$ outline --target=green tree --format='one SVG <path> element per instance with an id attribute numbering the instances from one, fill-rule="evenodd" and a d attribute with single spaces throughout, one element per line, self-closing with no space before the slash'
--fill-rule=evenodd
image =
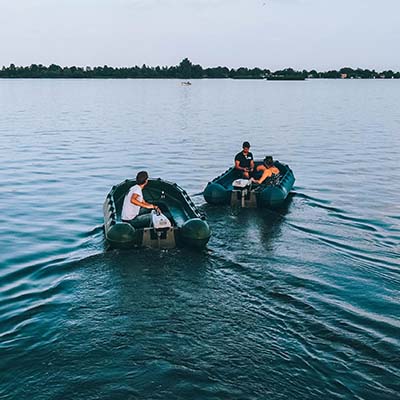
<path id="1" fill-rule="evenodd" d="M 180 63 L 177 69 L 178 75 L 179 78 L 184 79 L 188 79 L 192 77 L 192 65 L 191 61 L 187 58 L 184 58 Z"/>

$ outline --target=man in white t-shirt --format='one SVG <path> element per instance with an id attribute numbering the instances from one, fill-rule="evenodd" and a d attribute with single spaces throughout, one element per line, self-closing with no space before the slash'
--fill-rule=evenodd
<path id="1" fill-rule="evenodd" d="M 158 210 L 158 207 L 145 201 L 143 197 L 142 189 L 147 185 L 148 181 L 148 174 L 146 171 L 142 171 L 137 174 L 136 179 L 136 185 L 130 188 L 124 199 L 121 216 L 121 220 L 124 222 L 128 222 L 137 228 L 147 227 L 150 226 L 151 216 L 149 211 L 153 209 Z M 147 209 L 145 212 L 141 212 L 141 208 Z"/>

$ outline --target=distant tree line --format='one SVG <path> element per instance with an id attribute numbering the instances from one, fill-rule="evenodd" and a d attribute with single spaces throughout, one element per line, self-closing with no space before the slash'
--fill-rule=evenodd
<path id="1" fill-rule="evenodd" d="M 343 68 L 339 70 L 332 70 L 325 72 L 318 72 L 314 70 L 309 71 L 305 70 L 299 71 L 289 68 L 284 69 L 272 72 L 268 69 L 254 68 L 250 69 L 245 67 L 234 69 L 219 66 L 210 68 L 203 68 L 201 65 L 193 64 L 187 57 L 176 66 L 161 66 L 151 67 L 144 64 L 140 67 L 139 66 L 114 68 L 106 65 L 95 67 L 62 67 L 53 63 L 47 67 L 41 64 L 34 64 L 25 67 L 12 64 L 6 68 L 4 65 L 0 71 L 0 78 L 101 78 L 109 78 L 118 79 L 135 78 L 188 79 L 217 78 L 246 79 L 263 79 L 271 77 L 294 78 L 318 78 L 335 79 L 339 78 L 348 79 L 400 79 L 400 73 L 390 70 L 379 72 L 367 69 L 361 69 Z"/>

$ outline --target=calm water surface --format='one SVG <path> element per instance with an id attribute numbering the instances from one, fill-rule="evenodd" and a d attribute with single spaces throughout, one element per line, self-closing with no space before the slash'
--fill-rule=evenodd
<path id="1" fill-rule="evenodd" d="M 0 275 L 0 399 L 321 399 L 400 399 L 400 203 L 400 110 L 398 105 L 400 81 L 330 81 L 280 82 L 215 80 L 194 81 L 192 87 L 182 87 L 177 80 L 0 80 L 0 226 L 1 230 Z M 184 250 L 105 251 L 102 229 L 102 203 L 111 186 L 135 175 L 138 170 L 147 169 L 151 176 L 175 181 L 193 195 L 202 191 L 206 182 L 227 168 L 244 140 L 250 140 L 255 158 L 270 154 L 291 166 L 298 180 L 285 207 L 278 210 L 237 210 L 208 206 L 200 195 L 193 198 L 205 213 L 214 233 L 206 251 L 199 253 Z"/>

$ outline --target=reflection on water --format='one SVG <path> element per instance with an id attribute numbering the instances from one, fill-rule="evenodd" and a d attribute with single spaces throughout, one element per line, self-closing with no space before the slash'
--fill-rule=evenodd
<path id="1" fill-rule="evenodd" d="M 393 399 L 398 397 L 399 309 L 399 261 L 400 226 L 398 199 L 400 180 L 398 174 L 400 114 L 397 106 L 398 82 L 348 81 L 265 82 L 261 81 L 201 80 L 186 88 L 172 80 L 98 80 L 0 80 L 0 217 L 2 229 L 2 249 L 0 260 L 0 397 L 45 399 L 66 398 L 208 398 L 212 399 L 275 398 L 330 398 Z M 152 176 L 172 180 L 193 194 L 201 192 L 208 181 L 228 168 L 244 140 L 250 140 L 256 159 L 269 154 L 293 167 L 297 183 L 284 206 L 276 210 L 236 209 L 206 205 L 200 195 L 192 198 L 207 215 L 213 234 L 206 250 L 199 252 L 181 249 L 166 251 L 106 251 L 102 229 L 102 203 L 111 186 L 147 168 Z M 371 173 L 371 163 L 378 153 L 380 171 Z"/>

